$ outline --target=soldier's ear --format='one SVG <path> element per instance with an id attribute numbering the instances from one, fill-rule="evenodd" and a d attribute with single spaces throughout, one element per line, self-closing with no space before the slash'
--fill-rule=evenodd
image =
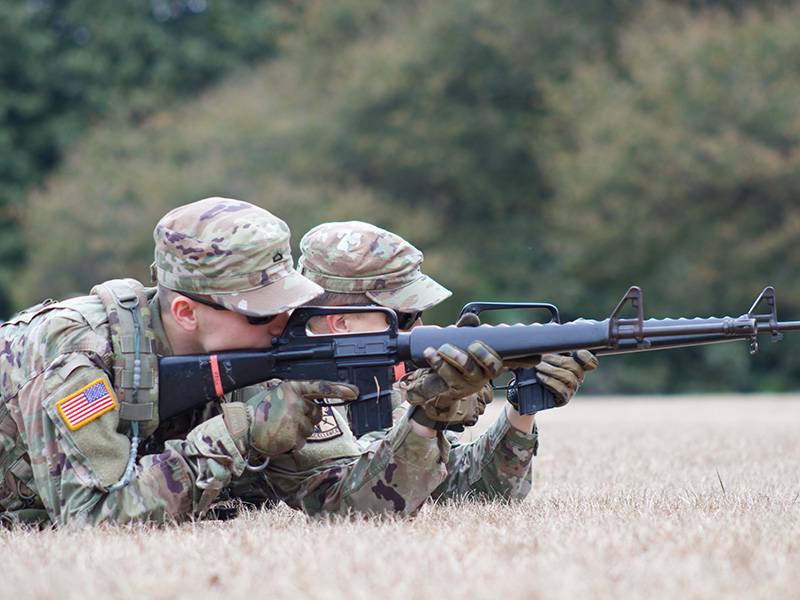
<path id="1" fill-rule="evenodd" d="M 181 295 L 177 295 L 173 299 L 170 305 L 171 313 L 174 320 L 180 327 L 186 331 L 195 331 L 198 326 L 198 318 L 197 303 Z"/>
<path id="2" fill-rule="evenodd" d="M 348 321 L 348 315 L 344 314 L 328 314 L 326 317 L 327 322 L 330 332 L 334 334 L 349 333 L 350 329 Z"/>

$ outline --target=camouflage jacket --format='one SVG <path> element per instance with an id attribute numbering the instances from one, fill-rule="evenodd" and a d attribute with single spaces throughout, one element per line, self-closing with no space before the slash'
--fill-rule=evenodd
<path id="1" fill-rule="evenodd" d="M 411 515 L 428 499 L 455 498 L 470 496 L 523 500 L 531 489 L 531 462 L 538 446 L 538 432 L 526 433 L 512 427 L 503 410 L 485 433 L 473 442 L 462 444 L 454 432 L 441 432 L 432 440 L 415 433 L 408 421 L 408 413 L 400 404 L 403 398 L 399 392 L 392 397 L 396 406 L 392 428 L 369 433 L 357 439 L 352 434 L 343 410 L 326 406 L 323 418 L 303 447 L 291 454 L 271 459 L 260 473 L 245 472 L 244 476 L 233 480 L 224 498 L 238 497 L 258 505 L 272 498 L 279 498 L 289 505 L 310 515 L 361 513 L 371 514 L 392 513 Z M 257 400 L 260 390 L 254 387 L 242 391 L 234 399 L 240 401 Z M 243 497 L 244 481 L 249 481 L 250 497 Z"/>
<path id="2" fill-rule="evenodd" d="M 41 518 L 59 525 L 84 525 L 110 521 L 123 522 L 146 520 L 159 522 L 202 514 L 235 474 L 241 473 L 246 465 L 220 416 L 198 425 L 183 438 L 166 441 L 160 453 L 140 456 L 127 485 L 116 491 L 127 465 L 132 445 L 121 419 L 113 377 L 113 354 L 107 313 L 100 298 L 91 294 L 22 313 L 0 327 L 0 516 L 7 520 Z M 151 303 L 156 339 L 165 340 L 154 298 Z"/>
<path id="3" fill-rule="evenodd" d="M 523 432 L 511 426 L 504 409 L 484 434 L 470 443 L 459 443 L 459 436 L 451 432 L 439 433 L 434 441 L 412 431 L 407 412 L 400 404 L 402 397 L 397 392 L 394 396 L 395 409 L 392 428 L 369 433 L 355 440 L 342 411 L 329 407 L 325 408 L 323 421 L 317 426 L 305 446 L 289 455 L 271 459 L 264 471 L 267 488 L 289 505 L 310 514 L 387 513 L 414 514 L 427 499 L 475 497 L 523 500 L 531 490 L 532 474 L 531 463 L 538 447 L 538 435 L 535 425 L 532 433 Z"/>
<path id="4" fill-rule="evenodd" d="M 532 483 L 532 460 L 538 450 L 538 433 L 535 424 L 532 433 L 523 432 L 513 427 L 509 422 L 505 410 L 502 410 L 487 431 L 474 441 L 462 444 L 454 439 L 447 466 L 448 474 L 445 480 L 432 494 L 433 498 L 455 498 L 474 495 L 491 499 L 497 498 L 519 500 L 523 500 L 530 491 Z"/>
<path id="5" fill-rule="evenodd" d="M 460 435 L 450 431 L 444 433 L 450 447 L 446 463 L 447 474 L 444 480 L 431 494 L 432 499 L 448 499 L 475 496 L 491 499 L 495 498 L 521 500 L 527 496 L 531 488 L 532 476 L 531 462 L 538 449 L 538 433 L 535 425 L 532 433 L 520 431 L 511 425 L 503 409 L 487 431 L 473 441 L 461 444 L 460 438 L 468 435 L 469 430 Z M 396 394 L 393 418 L 395 423 L 405 418 L 407 410 L 399 402 Z M 363 444 L 369 444 L 387 434 L 387 430 L 367 434 L 358 440 Z"/>
<path id="6" fill-rule="evenodd" d="M 450 447 L 441 433 L 431 440 L 416 433 L 406 419 L 402 419 L 368 444 L 362 443 L 353 436 L 343 408 L 327 406 L 323 408 L 323 417 L 303 447 L 289 454 L 271 458 L 262 470 L 255 473 L 247 470 L 241 478 L 234 478 L 222 499 L 238 498 L 257 505 L 275 498 L 309 515 L 332 514 L 413 514 L 440 484 L 445 481 Z M 232 400 L 257 402 L 263 392 L 254 386 L 233 394 Z M 249 490 L 248 498 L 241 492 L 245 487 Z"/>

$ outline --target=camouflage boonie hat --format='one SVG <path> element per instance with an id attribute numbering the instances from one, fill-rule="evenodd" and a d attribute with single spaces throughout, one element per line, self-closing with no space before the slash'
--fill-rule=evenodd
<path id="1" fill-rule="evenodd" d="M 235 312 L 250 316 L 264 316 L 281 313 L 305 303 L 321 294 L 323 290 L 294 270 L 290 246 L 290 232 L 285 222 L 260 207 L 239 200 L 215 197 L 182 206 L 171 211 L 160 220 L 155 229 L 155 261 L 152 267 L 154 280 L 171 290 L 210 296 L 216 302 Z"/>
<path id="2" fill-rule="evenodd" d="M 396 310 L 407 312 L 420 311 L 434 306 L 450 296 L 451 292 L 420 271 L 423 253 L 398 235 L 361 221 L 327 223 L 317 226 L 304 235 L 300 243 L 301 256 L 298 262 L 298 267 L 301 273 L 330 292 L 347 293 L 363 293 L 377 304 Z"/>

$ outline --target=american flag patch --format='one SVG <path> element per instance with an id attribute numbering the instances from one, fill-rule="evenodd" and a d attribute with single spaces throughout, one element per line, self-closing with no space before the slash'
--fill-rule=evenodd
<path id="1" fill-rule="evenodd" d="M 104 379 L 100 378 L 86 386 L 77 392 L 58 402 L 56 406 L 69 428 L 74 431 L 92 420 L 118 406 L 111 390 Z"/>

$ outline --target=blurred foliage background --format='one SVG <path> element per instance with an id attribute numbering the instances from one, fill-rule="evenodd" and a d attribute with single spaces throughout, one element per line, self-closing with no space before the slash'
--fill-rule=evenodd
<path id="1" fill-rule="evenodd" d="M 606 318 L 631 284 L 643 287 L 645 317 L 736 315 L 746 312 L 764 285 L 775 285 L 781 320 L 800 319 L 800 286 L 797 282 L 800 236 L 800 2 L 785 0 L 504 0 L 116 0 L 28 0 L 0 5 L 0 149 L 0 317 L 50 297 L 80 293 L 108 277 L 132 276 L 148 282 L 154 223 L 173 206 L 214 195 L 240 198 L 265 207 L 290 223 L 295 245 L 306 230 L 323 221 L 361 219 L 398 232 L 425 252 L 424 270 L 455 292 L 453 298 L 428 314 L 427 323 L 449 324 L 467 300 L 540 301 L 557 303 L 564 318 Z M 790 333 L 777 345 L 764 340 L 753 358 L 742 343 L 605 358 L 585 386 L 594 393 L 653 393 L 699 391 L 783 391 L 800 389 L 800 335 Z"/>

